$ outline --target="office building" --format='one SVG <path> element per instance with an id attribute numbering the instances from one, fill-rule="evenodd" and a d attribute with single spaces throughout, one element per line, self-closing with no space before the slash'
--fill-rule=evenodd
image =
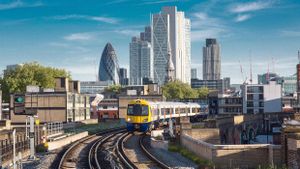
<path id="1" fill-rule="evenodd" d="M 151 44 L 151 28 L 147 27 L 146 27 L 144 32 L 140 33 L 140 37 L 133 37 L 131 42 L 130 45 L 130 84 L 133 85 L 139 85 L 143 84 L 143 78 L 153 78 L 153 52 Z"/>
<path id="2" fill-rule="evenodd" d="M 292 95 L 297 92 L 297 79 L 296 75 L 292 75 L 294 76 L 286 76 L 282 77 L 283 82 L 282 84 L 282 88 L 284 95 Z"/>
<path id="3" fill-rule="evenodd" d="M 119 72 L 120 78 L 120 84 L 123 86 L 125 86 L 129 84 L 128 82 L 129 80 L 127 76 L 127 69 L 125 68 L 120 68 Z"/>
<path id="4" fill-rule="evenodd" d="M 243 108 L 243 103 L 242 105 L 243 100 L 241 96 L 234 95 L 228 94 L 221 94 L 217 92 L 210 92 L 208 96 L 209 108 L 209 114 L 214 115 L 231 115 L 242 114 Z"/>
<path id="5" fill-rule="evenodd" d="M 175 69 L 175 79 L 179 80 L 185 83 L 190 83 L 190 65 L 191 55 L 190 24 L 190 20 L 185 17 L 184 12 L 180 11 L 177 11 L 177 7 L 173 6 L 169 7 L 163 7 L 161 12 L 156 14 L 152 14 L 152 22 L 151 24 L 153 33 L 152 34 L 152 42 L 154 58 L 154 81 L 160 85 L 164 84 L 167 74 L 165 66 L 168 61 L 168 41 L 170 44 L 172 57 Z"/>
<path id="6" fill-rule="evenodd" d="M 102 81 L 111 81 L 115 84 L 119 84 L 119 66 L 118 61 L 115 50 L 114 50 L 113 46 L 109 43 L 107 43 L 102 53 L 101 59 L 100 62 L 98 75 L 99 79 L 97 80 Z"/>
<path id="7" fill-rule="evenodd" d="M 282 84 L 283 79 L 281 78 L 283 77 L 281 77 L 275 73 L 273 73 L 269 72 L 271 73 L 258 74 L 258 84 L 268 84 L 270 80 L 271 81 L 274 81 L 278 84 Z"/>
<path id="8" fill-rule="evenodd" d="M 24 93 L 19 93 L 11 94 L 10 101 L 10 120 L 15 124 L 22 123 L 24 124 L 26 120 L 26 115 L 23 115 L 28 113 L 33 112 L 37 115 L 41 123 L 56 122 L 72 122 L 85 120 L 90 119 L 90 105 L 89 96 L 80 93 L 80 81 L 71 81 L 66 78 L 56 78 L 56 84 L 54 89 L 41 89 L 37 86 L 31 86 L 27 87 L 27 91 Z M 19 98 L 20 96 L 22 103 L 17 102 L 15 98 Z"/>
<path id="9" fill-rule="evenodd" d="M 243 113 L 251 114 L 264 113 L 281 112 L 282 110 L 282 94 L 281 85 L 276 83 L 275 81 L 270 81 L 269 84 L 246 84 L 242 85 L 241 90 L 242 88 L 243 106 Z"/>
<path id="10" fill-rule="evenodd" d="M 218 44 L 216 39 L 206 39 L 206 46 L 203 47 L 203 80 L 219 80 L 221 77 L 221 66 L 220 49 L 219 44 Z"/>
<path id="11" fill-rule="evenodd" d="M 140 37 L 141 41 L 146 41 L 150 43 L 151 43 L 151 27 L 150 26 L 146 26 L 145 29 L 145 31 L 140 33 Z"/>
<path id="12" fill-rule="evenodd" d="M 219 93 L 223 93 L 230 89 L 230 78 L 223 78 L 225 79 L 213 80 L 205 80 L 195 79 L 191 79 L 191 87 L 194 88 L 199 88 L 206 87 L 211 90 L 215 90 L 219 92 Z"/>
<path id="13" fill-rule="evenodd" d="M 13 71 L 17 69 L 18 68 L 23 66 L 23 64 L 14 64 L 12 65 L 7 65 L 5 70 L 3 70 L 3 74 L 5 75 L 6 74 L 10 71 Z"/>
<path id="14" fill-rule="evenodd" d="M 191 71 L 191 79 L 197 79 L 198 78 L 197 75 L 197 69 L 196 68 L 192 68 Z"/>
<path id="15" fill-rule="evenodd" d="M 81 81 L 80 84 L 80 89 L 82 94 L 99 94 L 103 92 L 105 88 L 111 85 L 113 85 L 113 82 L 111 81 Z"/>

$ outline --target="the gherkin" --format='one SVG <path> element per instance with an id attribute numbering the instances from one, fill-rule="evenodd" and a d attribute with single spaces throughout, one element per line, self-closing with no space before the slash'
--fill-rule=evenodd
<path id="1" fill-rule="evenodd" d="M 114 84 L 119 84 L 119 69 L 118 60 L 114 49 L 110 43 L 107 43 L 102 53 L 101 59 L 100 62 L 98 75 L 99 81 L 113 81 Z"/>

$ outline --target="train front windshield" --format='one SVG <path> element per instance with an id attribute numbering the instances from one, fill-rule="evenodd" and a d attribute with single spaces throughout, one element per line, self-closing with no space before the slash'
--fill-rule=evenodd
<path id="1" fill-rule="evenodd" d="M 138 116 L 148 116 L 148 106 L 144 105 L 137 104 L 133 105 L 128 105 L 128 108 L 127 115 Z"/>

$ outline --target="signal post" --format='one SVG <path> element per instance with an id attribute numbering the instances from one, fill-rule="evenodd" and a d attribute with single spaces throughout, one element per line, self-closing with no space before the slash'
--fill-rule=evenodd
<path id="1" fill-rule="evenodd" d="M 34 130 L 35 118 L 37 113 L 36 109 L 33 109 L 32 106 L 28 108 L 25 106 L 26 102 L 25 95 L 23 94 L 15 94 L 14 97 L 14 111 L 15 115 L 26 115 L 26 116 L 29 120 L 29 134 L 28 134 L 30 141 L 30 159 L 35 159 L 35 128 Z M 26 132 L 28 127 L 26 122 Z M 32 100 L 32 96 L 31 94 L 31 98 Z M 26 121 L 27 123 L 27 118 Z M 27 136 L 27 133 L 26 134 Z"/>

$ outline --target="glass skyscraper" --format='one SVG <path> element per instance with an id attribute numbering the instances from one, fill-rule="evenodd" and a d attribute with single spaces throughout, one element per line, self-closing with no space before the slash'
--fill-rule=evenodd
<path id="1" fill-rule="evenodd" d="M 119 69 L 118 60 L 114 49 L 110 43 L 107 43 L 102 53 L 101 59 L 100 62 L 98 75 L 99 81 L 111 81 L 115 84 L 119 84 Z"/>

